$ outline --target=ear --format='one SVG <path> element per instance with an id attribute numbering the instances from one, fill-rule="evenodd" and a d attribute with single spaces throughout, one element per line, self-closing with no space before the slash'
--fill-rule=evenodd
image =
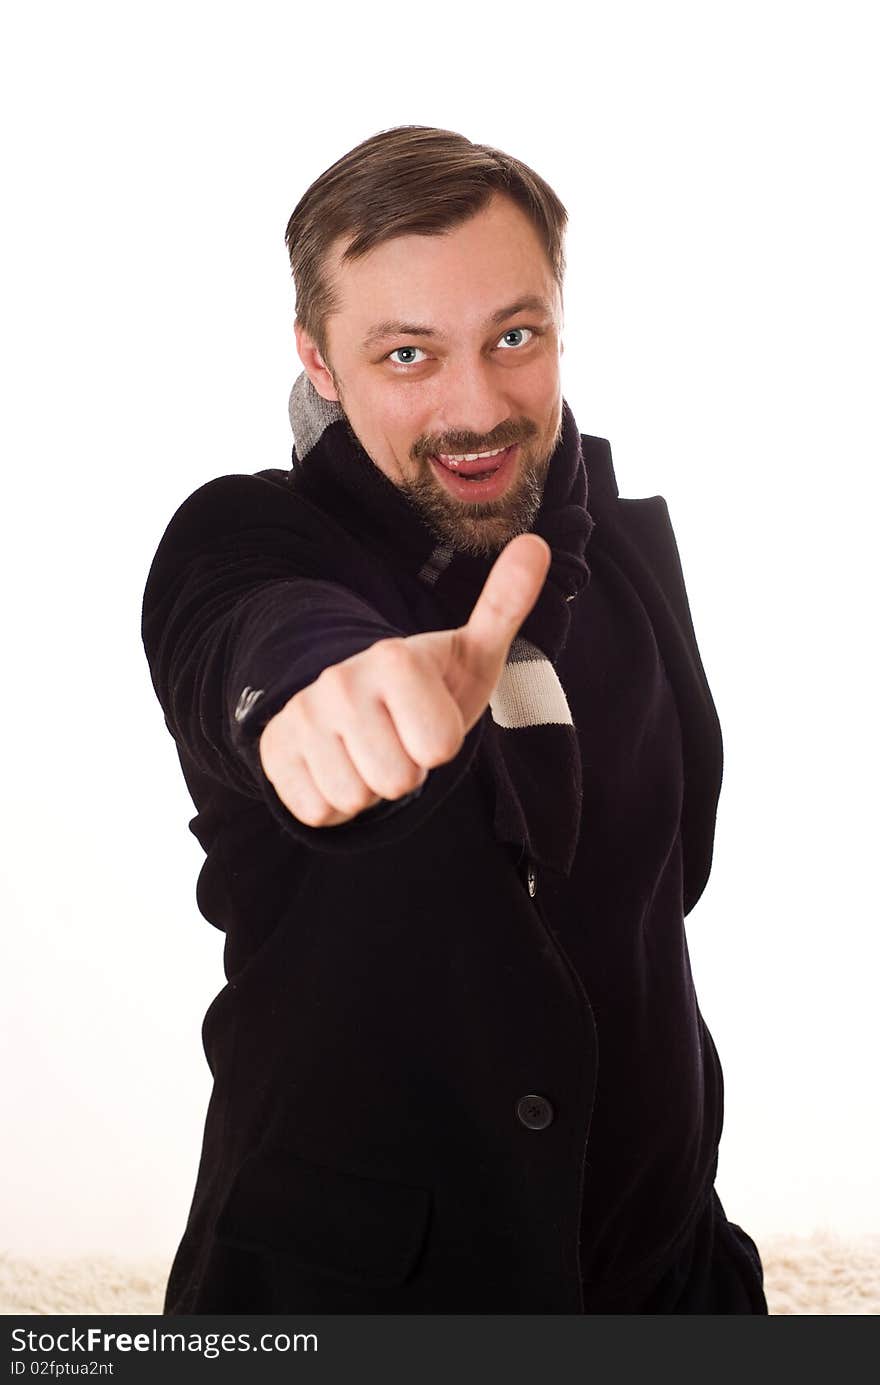
<path id="1" fill-rule="evenodd" d="M 331 372 L 322 357 L 313 339 L 297 319 L 294 324 L 297 351 L 304 368 L 311 382 L 320 396 L 329 401 L 339 401 L 339 395 L 336 389 Z"/>

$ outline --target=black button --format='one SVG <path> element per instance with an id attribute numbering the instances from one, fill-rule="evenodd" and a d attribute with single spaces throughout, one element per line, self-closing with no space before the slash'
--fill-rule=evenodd
<path id="1" fill-rule="evenodd" d="M 519 1119 L 528 1129 L 539 1130 L 546 1128 L 552 1121 L 554 1117 L 553 1107 L 547 1099 L 537 1094 L 529 1094 L 520 1098 L 516 1107 L 516 1112 Z"/>

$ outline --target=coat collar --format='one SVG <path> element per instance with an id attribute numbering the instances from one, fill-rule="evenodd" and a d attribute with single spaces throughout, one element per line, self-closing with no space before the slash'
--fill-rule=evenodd
<path id="1" fill-rule="evenodd" d="M 306 498 L 333 515 L 368 548 L 377 549 L 395 565 L 402 565 L 433 588 L 449 619 L 462 624 L 468 619 L 494 560 L 456 551 L 439 543 L 402 491 L 375 465 L 355 435 L 339 403 L 323 400 L 303 371 L 292 388 L 289 410 L 294 439 L 291 484 Z M 549 543 L 553 555 L 547 579 L 534 608 L 522 626 L 522 634 L 555 661 L 565 642 L 570 624 L 569 603 L 589 581 L 590 571 L 586 555 L 594 521 L 586 505 L 590 486 L 581 439 L 570 406 L 563 399 L 561 436 L 550 463 L 544 495 L 533 529 Z M 609 489 L 610 452 L 603 440 L 596 440 L 607 452 L 607 465 L 600 461 L 600 496 Z"/>

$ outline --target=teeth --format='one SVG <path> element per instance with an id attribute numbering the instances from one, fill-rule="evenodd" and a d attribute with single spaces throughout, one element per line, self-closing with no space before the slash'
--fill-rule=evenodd
<path id="1" fill-rule="evenodd" d="M 440 458 L 444 463 L 452 466 L 456 466 L 463 461 L 471 461 L 483 458 L 495 456 L 508 449 L 502 447 L 490 452 L 486 452 L 471 454 L 459 454 L 455 455 L 445 454 L 439 454 Z"/>

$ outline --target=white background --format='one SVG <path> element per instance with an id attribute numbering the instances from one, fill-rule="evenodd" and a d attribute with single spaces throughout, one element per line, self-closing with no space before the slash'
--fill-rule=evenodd
<path id="1" fill-rule="evenodd" d="M 725 768 L 711 881 L 687 924 L 700 1002 L 725 1066 L 727 1105 L 718 1187 L 729 1215 L 755 1233 L 877 1230 L 877 704 L 874 540 L 878 491 L 877 51 L 868 4 L 464 5 L 175 5 L 21 5 L 2 33 L 3 573 L 3 1163 L 0 1250 L 171 1254 L 182 1231 L 194 1182 L 210 1078 L 199 1040 L 202 1013 L 222 985 L 222 937 L 197 913 L 194 882 L 204 856 L 186 826 L 194 811 L 148 677 L 139 631 L 142 585 L 163 528 L 186 495 L 214 475 L 289 465 L 288 390 L 298 368 L 292 331 L 294 299 L 282 234 L 307 184 L 346 150 L 377 130 L 401 123 L 439 124 L 518 155 L 548 179 L 570 211 L 563 389 L 582 431 L 610 438 L 622 496 L 665 495 L 680 547 L 698 638 L 724 731 Z"/>

